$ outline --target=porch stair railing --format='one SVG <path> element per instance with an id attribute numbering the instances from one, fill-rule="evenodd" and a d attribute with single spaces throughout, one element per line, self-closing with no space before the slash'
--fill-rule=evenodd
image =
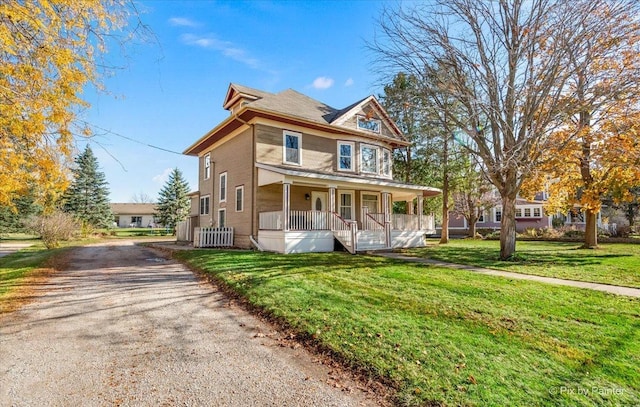
<path id="1" fill-rule="evenodd" d="M 331 229 L 335 238 L 342 244 L 349 253 L 355 254 L 357 249 L 357 222 L 353 221 L 346 221 L 335 212 L 331 212 L 330 217 Z"/>

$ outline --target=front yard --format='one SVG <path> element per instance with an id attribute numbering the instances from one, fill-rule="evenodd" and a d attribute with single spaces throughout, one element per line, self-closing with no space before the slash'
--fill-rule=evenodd
<path id="1" fill-rule="evenodd" d="M 401 405 L 638 405 L 640 401 L 640 300 L 584 290 L 488 276 L 463 271 L 413 264 L 376 257 L 347 255 L 342 253 L 285 255 L 238 251 L 199 250 L 176 253 L 177 257 L 223 281 L 251 303 L 286 321 L 304 336 L 313 338 L 323 346 L 332 350 L 348 363 L 390 383 L 397 389 L 396 402 Z M 586 259 L 583 264 L 602 262 L 611 257 Z"/>
<path id="2" fill-rule="evenodd" d="M 403 254 L 461 264 L 471 265 L 528 274 L 569 279 L 573 280 L 617 285 L 640 288 L 640 244 L 604 243 L 597 249 L 579 249 L 581 243 L 569 242 L 517 241 L 515 259 L 506 262 L 499 260 L 499 240 L 479 240 L 461 239 L 452 241 L 444 246 L 432 241 L 424 248 L 402 250 Z"/>

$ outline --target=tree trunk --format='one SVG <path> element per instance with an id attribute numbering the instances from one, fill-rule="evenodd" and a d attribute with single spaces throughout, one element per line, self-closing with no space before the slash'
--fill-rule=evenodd
<path id="1" fill-rule="evenodd" d="M 442 221 L 441 235 L 440 244 L 445 244 L 449 242 L 449 230 L 448 228 L 449 214 L 448 178 L 445 173 L 445 178 L 443 188 Z"/>
<path id="2" fill-rule="evenodd" d="M 584 248 L 592 249 L 597 247 L 597 212 L 590 210 L 585 210 L 585 222 L 586 220 L 585 229 L 585 239 L 583 247 Z"/>
<path id="3" fill-rule="evenodd" d="M 443 216 L 443 221 L 442 223 L 440 244 L 445 244 L 449 242 L 449 231 L 448 227 L 449 213 L 449 184 L 448 161 L 448 138 L 447 136 L 444 137 L 443 152 L 443 202 L 442 206 Z M 447 128 L 446 121 L 444 124 L 445 129 Z"/>
<path id="4" fill-rule="evenodd" d="M 515 216 L 516 194 L 510 195 L 502 195 L 502 213 L 500 237 L 500 260 L 508 260 L 515 252 L 516 246 L 516 225 Z"/>
<path id="5" fill-rule="evenodd" d="M 471 215 L 468 221 L 468 237 L 473 238 L 475 238 L 476 232 L 476 225 L 477 219 L 475 216 Z"/>

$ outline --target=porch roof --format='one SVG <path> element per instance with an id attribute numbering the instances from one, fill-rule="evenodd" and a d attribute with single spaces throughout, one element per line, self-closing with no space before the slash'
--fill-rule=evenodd
<path id="1" fill-rule="evenodd" d="M 394 201 L 411 200 L 421 193 L 425 197 L 435 196 L 440 194 L 441 190 L 433 187 L 402 183 L 390 180 L 366 178 L 356 176 L 318 172 L 306 170 L 300 170 L 284 167 L 269 165 L 260 163 L 256 163 L 256 168 L 258 168 L 258 185 L 262 186 L 277 183 L 284 183 L 289 182 L 295 185 L 299 185 L 314 186 L 324 188 L 334 187 L 344 189 L 365 189 L 392 193 Z"/>

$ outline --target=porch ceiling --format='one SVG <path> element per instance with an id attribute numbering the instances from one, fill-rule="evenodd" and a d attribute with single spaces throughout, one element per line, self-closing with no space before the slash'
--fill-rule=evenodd
<path id="1" fill-rule="evenodd" d="M 411 200 L 421 194 L 425 197 L 435 196 L 440 194 L 441 190 L 433 187 L 400 183 L 390 180 L 374 179 L 343 175 L 339 175 L 308 171 L 298 170 L 257 163 L 258 173 L 258 185 L 262 186 L 277 183 L 290 183 L 293 185 L 300 185 L 315 186 L 321 188 L 327 188 L 334 187 L 340 189 L 353 189 L 386 192 L 391 193 L 394 201 L 400 201 Z"/>

